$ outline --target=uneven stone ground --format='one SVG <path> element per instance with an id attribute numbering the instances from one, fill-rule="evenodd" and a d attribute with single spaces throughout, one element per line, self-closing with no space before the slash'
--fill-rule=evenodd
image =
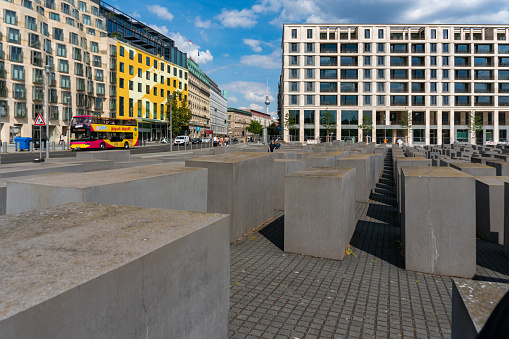
<path id="1" fill-rule="evenodd" d="M 368 203 L 356 203 L 356 211 L 358 222 L 350 245 L 354 255 L 345 256 L 343 262 L 287 253 L 283 252 L 284 218 L 281 214 L 261 230 L 252 233 L 231 245 L 230 338 L 349 338 L 450 338 L 452 317 L 451 304 L 452 281 L 449 277 L 419 273 L 404 270 L 404 259 L 401 253 L 400 229 L 398 225 L 390 152 L 385 161 L 383 173 Z M 502 246 L 477 238 L 477 275 L 474 279 L 509 283 L 509 259 L 504 256 Z"/>

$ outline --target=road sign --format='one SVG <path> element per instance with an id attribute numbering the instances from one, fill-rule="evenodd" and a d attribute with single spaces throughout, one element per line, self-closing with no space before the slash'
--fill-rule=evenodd
<path id="1" fill-rule="evenodd" d="M 39 113 L 34 123 L 34 126 L 44 126 L 45 124 L 45 122 L 41 114 Z"/>

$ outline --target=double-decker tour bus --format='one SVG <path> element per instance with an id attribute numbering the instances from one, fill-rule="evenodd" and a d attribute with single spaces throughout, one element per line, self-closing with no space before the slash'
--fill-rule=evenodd
<path id="1" fill-rule="evenodd" d="M 71 150 L 82 149 L 102 149 L 119 147 L 128 148 L 134 146 L 138 146 L 138 125 L 136 119 L 120 119 L 97 117 L 89 115 L 83 116 L 74 116 L 71 123 L 71 139 L 70 144 Z"/>

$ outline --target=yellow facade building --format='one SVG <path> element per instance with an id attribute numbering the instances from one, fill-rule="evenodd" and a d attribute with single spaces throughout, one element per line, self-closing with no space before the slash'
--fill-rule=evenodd
<path id="1" fill-rule="evenodd" d="M 116 118 L 137 118 L 140 122 L 140 139 L 157 140 L 163 137 L 167 137 L 167 123 L 166 112 L 170 94 L 179 91 L 181 100 L 188 101 L 188 70 L 172 63 L 159 56 L 155 56 L 127 43 L 118 41 L 117 46 L 117 99 Z"/>

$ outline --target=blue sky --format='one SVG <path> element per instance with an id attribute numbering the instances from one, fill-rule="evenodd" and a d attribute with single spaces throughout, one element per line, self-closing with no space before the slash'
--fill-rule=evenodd
<path id="1" fill-rule="evenodd" d="M 109 4 L 114 6 L 172 38 L 182 51 L 187 53 L 190 47 L 192 56 L 197 60 L 197 51 L 200 50 L 199 65 L 223 90 L 228 90 L 228 106 L 239 108 L 251 108 L 265 112 L 266 81 L 268 77 L 270 105 L 269 113 L 275 117 L 277 109 L 276 98 L 281 66 L 281 40 L 283 23 L 388 23 L 505 24 L 509 23 L 509 2 L 505 0 L 309 0 L 210 1 L 204 0 L 169 1 L 155 0 L 146 3 L 138 0 L 106 0 Z M 189 46 L 189 39 L 195 44 Z"/>

